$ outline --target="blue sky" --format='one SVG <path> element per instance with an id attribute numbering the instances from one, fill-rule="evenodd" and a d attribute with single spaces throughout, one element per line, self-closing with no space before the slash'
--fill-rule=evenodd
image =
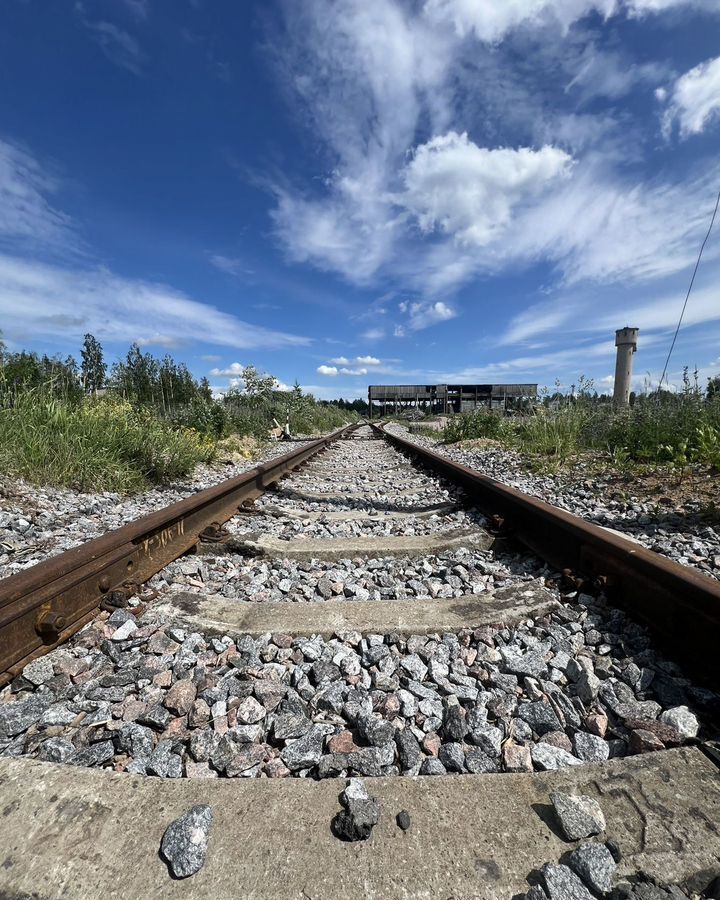
<path id="1" fill-rule="evenodd" d="M 297 380 L 321 397 L 365 396 L 368 383 L 531 381 L 569 386 L 583 374 L 607 391 L 612 385 L 614 330 L 627 324 L 641 328 L 636 383 L 658 380 L 720 182 L 720 0 L 135 0 L 5 0 L 0 11 L 0 328 L 11 347 L 76 354 L 86 330 L 98 336 L 112 359 L 134 340 L 157 355 L 169 351 L 222 390 L 246 363 L 271 372 L 285 385 Z M 708 245 L 669 371 L 677 383 L 683 365 L 700 368 L 702 378 L 720 371 L 720 226 Z"/>

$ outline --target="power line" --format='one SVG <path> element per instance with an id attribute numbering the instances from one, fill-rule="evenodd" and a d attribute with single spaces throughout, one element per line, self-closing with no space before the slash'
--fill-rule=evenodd
<path id="1" fill-rule="evenodd" d="M 658 388 L 659 391 L 665 378 L 668 366 L 684 316 L 687 305 L 703 253 L 705 247 L 713 227 L 720 203 L 720 191 L 719 191 L 709 227 L 701 246 L 689 286 L 678 322 L 668 354 Z"/>

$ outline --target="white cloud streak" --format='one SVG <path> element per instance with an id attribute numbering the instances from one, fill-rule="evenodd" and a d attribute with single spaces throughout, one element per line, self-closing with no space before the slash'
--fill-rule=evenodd
<path id="1" fill-rule="evenodd" d="M 57 191 L 58 183 L 38 163 L 34 156 L 19 146 L 0 139 L 0 240 L 18 242 L 33 247 L 41 245 L 51 248 L 70 249 L 77 241 L 70 218 L 51 206 L 45 196 Z"/>
<path id="2" fill-rule="evenodd" d="M 260 347 L 274 349 L 309 345 L 310 339 L 256 326 L 204 303 L 194 300 L 166 285 L 146 281 L 122 278 L 105 269 L 77 270 L 0 255 L 0 320 L 7 335 L 38 339 L 63 337 L 75 341 L 89 330 L 101 340 L 131 342 L 140 339 L 144 344 L 168 346 L 201 342 L 243 349 Z"/>

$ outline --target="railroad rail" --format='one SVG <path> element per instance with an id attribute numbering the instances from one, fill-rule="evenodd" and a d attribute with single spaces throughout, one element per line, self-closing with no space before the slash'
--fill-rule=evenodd
<path id="1" fill-rule="evenodd" d="M 649 628 L 670 657 L 681 662 L 685 669 L 700 680 L 717 679 L 717 671 L 708 671 L 707 661 L 716 656 L 720 640 L 720 582 L 647 549 L 637 542 L 576 516 L 388 431 L 380 424 L 373 424 L 373 428 L 394 446 L 452 482 L 463 487 L 480 509 L 493 519 L 502 532 L 520 542 L 576 581 L 579 588 L 585 582 L 602 589 L 614 605 L 620 606 Z"/>
<path id="2" fill-rule="evenodd" d="M 300 448 L 184 499 L 0 581 L 0 686 L 7 683 L 34 657 L 56 648 L 96 615 L 102 604 L 119 605 L 143 583 L 198 543 L 204 532 L 210 539 L 219 527 L 278 480 L 303 464 L 356 427 L 352 425 L 303 444 Z"/>
<path id="3" fill-rule="evenodd" d="M 714 742 L 720 699 L 712 682 L 718 626 L 719 583 L 403 438 L 384 426 L 349 426 L 0 582 L 0 656 L 7 685 L 0 696 L 0 785 L 4 825 L 0 832 L 0 896 L 203 898 L 455 897 L 489 900 L 522 895 L 538 875 L 554 899 L 573 876 L 568 851 L 603 855 L 607 878 L 652 879 L 704 893 L 720 871 L 720 755 Z M 337 794 L 349 776 L 367 779 L 344 796 L 342 813 Z M 644 622 L 667 651 L 664 658 L 634 619 Z M 576 879 L 571 896 L 592 897 Z M 119 875 L 117 859 L 134 860 Z"/>

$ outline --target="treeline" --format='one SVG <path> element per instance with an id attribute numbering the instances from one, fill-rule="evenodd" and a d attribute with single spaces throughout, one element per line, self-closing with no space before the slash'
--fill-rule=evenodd
<path id="1" fill-rule="evenodd" d="M 353 411 L 317 401 L 297 384 L 290 390 L 281 390 L 277 380 L 249 365 L 242 371 L 239 385 L 215 398 L 207 378 L 196 379 L 185 365 L 166 355 L 160 360 L 133 343 L 125 357 L 108 367 L 100 342 L 91 334 L 85 335 L 79 358 L 41 355 L 28 351 L 10 352 L 0 339 L 0 469 L 38 483 L 67 485 L 86 490 L 134 490 L 150 482 L 164 482 L 189 472 L 196 463 L 212 459 L 219 440 L 233 436 L 265 439 L 288 423 L 293 435 L 317 434 L 337 428 L 355 417 Z"/>

